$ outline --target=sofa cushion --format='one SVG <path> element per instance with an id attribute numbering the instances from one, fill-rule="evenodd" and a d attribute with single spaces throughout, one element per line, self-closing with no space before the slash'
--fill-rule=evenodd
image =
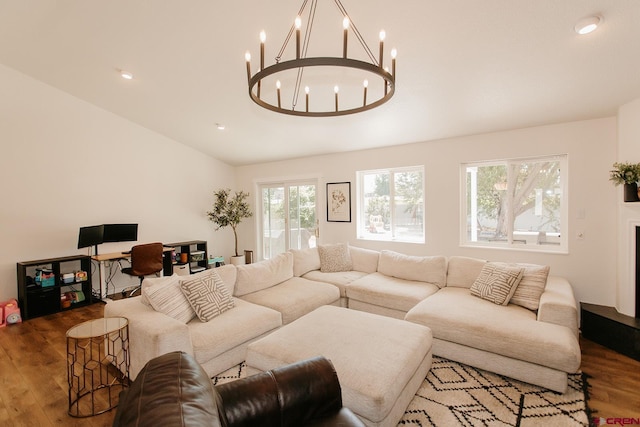
<path id="1" fill-rule="evenodd" d="M 516 264 L 505 264 L 512 266 L 520 267 L 524 269 L 522 278 L 509 302 L 510 303 L 519 305 L 532 310 L 538 310 L 541 296 L 545 289 L 550 269 L 549 266 L 530 264 L 518 263 Z"/>
<path id="2" fill-rule="evenodd" d="M 361 272 L 369 273 L 373 273 L 377 271 L 380 253 L 378 251 L 367 249 L 351 246 L 349 246 L 349 251 L 351 258 L 353 266 L 353 270 Z"/>
<path id="3" fill-rule="evenodd" d="M 289 252 L 279 254 L 271 259 L 252 264 L 237 266 L 237 277 L 235 291 L 235 296 L 241 296 L 264 289 L 268 288 L 289 279 L 293 276 L 293 254 Z"/>
<path id="4" fill-rule="evenodd" d="M 302 276 L 303 278 L 319 282 L 329 283 L 338 287 L 340 290 L 341 297 L 346 297 L 346 290 L 350 283 L 369 274 L 364 272 L 355 270 L 342 272 L 322 272 L 318 270 L 312 270 Z"/>
<path id="5" fill-rule="evenodd" d="M 406 255 L 392 251 L 387 250 L 383 250 L 380 254 L 377 271 L 385 275 L 407 280 L 426 282 L 435 284 L 440 288 L 444 287 L 446 282 L 447 266 L 447 262 L 446 258 L 442 256 L 425 257 Z"/>
<path id="6" fill-rule="evenodd" d="M 507 305 L 520 281 L 522 279 L 523 269 L 518 267 L 513 267 L 491 263 L 487 263 L 483 267 L 479 275 L 474 282 L 470 289 L 471 295 L 487 300 L 499 305 Z"/>
<path id="7" fill-rule="evenodd" d="M 501 355 L 568 372 L 574 372 L 579 368 L 581 356 L 578 340 L 569 328 L 536 320 L 536 314 L 523 307 L 511 304 L 503 306 L 472 296 L 467 289 L 447 287 L 419 303 L 406 314 L 405 320 L 429 326 L 432 330 L 434 339 L 438 339 L 451 342 Z"/>
<path id="8" fill-rule="evenodd" d="M 191 338 L 194 356 L 199 363 L 204 364 L 226 352 L 253 340 L 281 326 L 282 322 L 281 314 L 273 309 L 248 302 L 238 298 L 234 298 L 234 308 L 223 313 L 210 322 L 202 322 L 194 318 L 188 325 Z M 210 372 L 215 375 L 218 372 Z"/>
<path id="9" fill-rule="evenodd" d="M 318 249 L 314 247 L 315 248 L 297 249 L 291 249 L 290 251 L 293 255 L 293 274 L 295 277 L 299 277 L 310 271 L 316 270 L 320 270 L 320 259 Z"/>
<path id="10" fill-rule="evenodd" d="M 294 277 L 273 287 L 249 294 L 243 295 L 241 299 L 279 311 L 282 315 L 282 323 L 287 324 L 307 313 L 323 305 L 339 304 L 340 292 L 336 286 L 326 283 L 317 282 L 302 278 Z"/>
<path id="11" fill-rule="evenodd" d="M 437 292 L 439 288 L 434 284 L 421 281 L 414 281 L 396 278 L 385 275 L 381 273 L 373 273 L 352 282 L 347 288 L 347 297 L 351 300 L 355 300 L 375 305 L 406 312 L 419 302 Z"/>
<path id="12" fill-rule="evenodd" d="M 220 278 L 216 271 L 212 271 L 210 275 L 206 277 L 198 277 L 194 278 L 188 277 L 180 280 L 180 284 L 182 291 L 194 310 L 199 319 L 204 322 L 208 322 L 220 314 L 234 307 L 234 303 L 228 292 L 227 288 Z"/>
<path id="13" fill-rule="evenodd" d="M 182 292 L 180 285 L 180 278 L 182 277 L 175 274 L 171 276 L 154 279 L 144 279 L 141 292 L 155 310 L 182 322 L 186 323 L 195 317 L 195 313 L 189 302 Z"/>
<path id="14" fill-rule="evenodd" d="M 336 244 L 319 245 L 318 250 L 320 261 L 320 270 L 323 272 L 336 272 L 349 271 L 353 269 L 352 261 L 350 256 L 349 247 L 346 243 L 340 243 Z"/>
<path id="15" fill-rule="evenodd" d="M 488 261 L 481 259 L 458 256 L 453 256 L 448 259 L 447 276 L 447 287 L 457 287 L 470 288 L 480 273 L 484 265 Z"/>

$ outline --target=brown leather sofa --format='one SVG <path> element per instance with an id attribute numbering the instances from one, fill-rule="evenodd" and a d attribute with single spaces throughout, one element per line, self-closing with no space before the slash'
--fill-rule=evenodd
<path id="1" fill-rule="evenodd" d="M 148 361 L 128 390 L 122 391 L 113 426 L 117 427 L 137 426 L 141 427 L 184 426 L 188 427 L 219 426 L 225 427 L 316 426 L 365 426 L 352 411 L 342 406 L 341 388 L 332 363 L 324 357 L 317 357 L 217 386 L 213 386 L 212 381 L 192 356 L 182 352 L 171 352 Z"/>

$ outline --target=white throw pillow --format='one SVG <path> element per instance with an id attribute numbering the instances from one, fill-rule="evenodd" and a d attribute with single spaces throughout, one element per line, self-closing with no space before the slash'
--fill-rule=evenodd
<path id="1" fill-rule="evenodd" d="M 471 294 L 475 296 L 499 305 L 507 305 L 522 278 L 523 272 L 523 268 L 506 266 L 495 263 L 486 263 L 483 267 L 478 277 L 474 282 L 470 289 Z"/>
<path id="2" fill-rule="evenodd" d="M 174 275 L 153 280 L 143 281 L 142 291 L 142 295 L 147 298 L 153 309 L 178 320 L 186 324 L 196 315 L 190 304 L 182 292 L 180 285 L 180 276 Z"/>
<path id="3" fill-rule="evenodd" d="M 349 246 L 345 243 L 340 243 L 336 244 L 319 245 L 318 250 L 320 261 L 320 271 L 325 272 L 338 272 L 351 271 L 353 267 L 349 251 Z"/>
<path id="4" fill-rule="evenodd" d="M 189 302 L 199 319 L 203 322 L 207 322 L 224 312 L 234 307 L 234 301 L 230 296 L 227 288 L 217 273 L 213 269 L 210 275 L 203 277 L 185 277 L 180 280 L 180 285 L 183 293 Z"/>
<path id="5" fill-rule="evenodd" d="M 387 250 L 381 250 L 378 266 L 378 272 L 390 276 L 406 280 L 419 281 L 435 284 L 440 288 L 444 287 L 446 282 L 447 266 L 447 259 L 443 256 L 435 256 L 431 257 L 427 256 L 411 256 Z"/>

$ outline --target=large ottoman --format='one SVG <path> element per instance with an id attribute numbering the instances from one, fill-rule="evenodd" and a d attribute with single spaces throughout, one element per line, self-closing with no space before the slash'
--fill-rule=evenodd
<path id="1" fill-rule="evenodd" d="M 344 405 L 352 410 L 367 426 L 396 426 L 413 397 L 430 369 L 432 357 L 432 334 L 430 328 L 401 320 L 334 306 L 322 306 L 265 337 L 250 344 L 247 350 L 247 374 L 253 374 L 316 356 L 324 356 L 332 361 L 337 373 L 342 389 Z"/>

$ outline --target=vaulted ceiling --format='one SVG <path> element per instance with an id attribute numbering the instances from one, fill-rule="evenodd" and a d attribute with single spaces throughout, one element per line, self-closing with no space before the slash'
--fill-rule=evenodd
<path id="1" fill-rule="evenodd" d="M 64 0 L 0 0 L 0 63 L 161 134 L 234 165 L 417 142 L 450 137 L 615 115 L 617 107 L 640 96 L 640 0 L 341 0 L 369 46 L 376 50 L 380 28 L 387 32 L 386 46 L 398 49 L 396 93 L 389 103 L 365 113 L 332 118 L 305 118 L 279 114 L 260 108 L 249 99 L 244 54 L 248 50 L 257 56 L 260 30 L 267 31 L 266 60 L 275 57 L 302 3 L 298 0 L 263 1 L 179 0 Z M 313 36 L 310 46 L 341 55 L 341 18 L 335 18 L 335 28 Z M 581 37 L 573 30 L 578 19 L 593 15 L 603 16 L 602 26 L 592 33 Z M 337 12 L 332 0 L 319 0 L 317 20 Z M 118 69 L 133 72 L 134 80 L 121 79 Z"/>

